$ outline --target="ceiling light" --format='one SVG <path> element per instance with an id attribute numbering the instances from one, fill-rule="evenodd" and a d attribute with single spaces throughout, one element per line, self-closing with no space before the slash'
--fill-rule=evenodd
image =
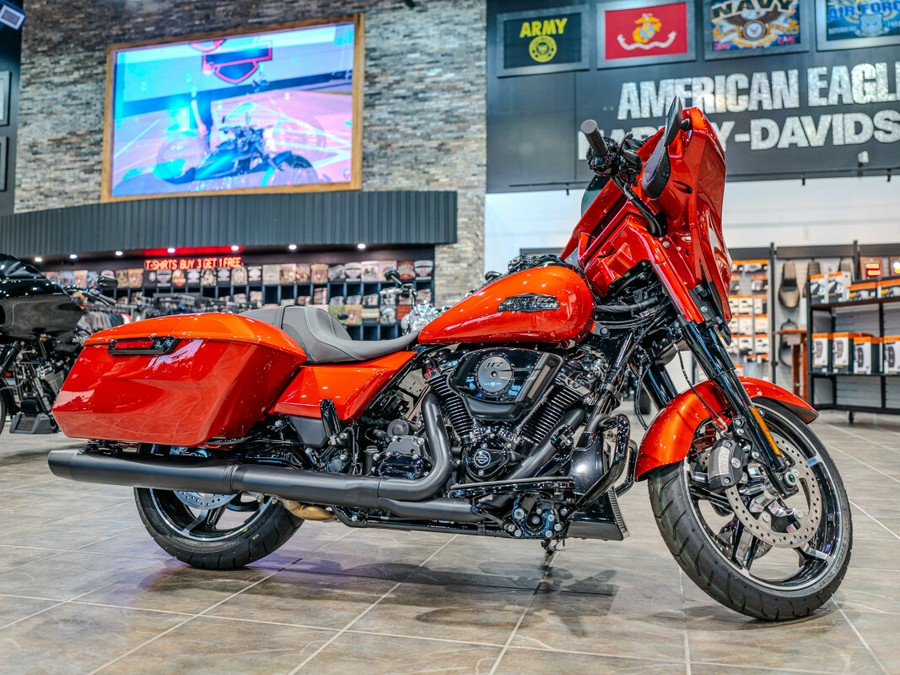
<path id="1" fill-rule="evenodd" d="M 361 242 L 357 244 L 357 249 L 360 250 L 365 250 L 367 245 L 364 243 Z"/>
<path id="2" fill-rule="evenodd" d="M 73 253 L 69 255 L 70 260 L 76 260 L 78 257 L 78 255 L 74 253 Z"/>
<path id="3" fill-rule="evenodd" d="M 115 252 L 115 256 L 120 257 L 124 255 L 124 252 L 120 250 L 116 250 Z"/>
<path id="4" fill-rule="evenodd" d="M 240 250 L 240 246 L 236 245 L 233 245 L 230 247 L 232 252 L 237 252 Z"/>
<path id="5" fill-rule="evenodd" d="M 40 256 L 35 256 L 34 258 L 34 262 L 39 263 L 43 262 L 43 258 Z"/>
<path id="6" fill-rule="evenodd" d="M 176 248 L 172 247 L 168 247 L 166 251 L 170 254 L 174 254 L 176 252 Z"/>
<path id="7" fill-rule="evenodd" d="M 296 244 L 290 244 L 287 248 L 291 251 L 296 251 L 298 247 L 297 246 Z"/>

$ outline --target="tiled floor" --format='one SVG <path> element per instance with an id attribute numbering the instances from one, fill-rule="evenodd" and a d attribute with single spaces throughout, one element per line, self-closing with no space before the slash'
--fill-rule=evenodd
<path id="1" fill-rule="evenodd" d="M 548 562 L 537 543 L 443 535 L 345 529 L 337 524 L 308 523 L 277 553 L 238 573 L 196 571 L 168 557 L 149 539 L 137 517 L 130 490 L 68 483 L 50 476 L 44 459 L 48 448 L 76 445 L 57 437 L 0 436 L 0 673 L 288 672 L 391 673 L 433 672 L 674 673 L 770 672 L 900 673 L 900 419 L 859 415 L 854 426 L 835 413 L 814 424 L 840 465 L 854 508 L 855 546 L 850 570 L 835 600 L 806 621 L 775 625 L 756 622 L 718 606 L 680 573 L 653 524 L 643 483 L 622 499 L 632 536 L 622 544 L 574 540 Z"/>

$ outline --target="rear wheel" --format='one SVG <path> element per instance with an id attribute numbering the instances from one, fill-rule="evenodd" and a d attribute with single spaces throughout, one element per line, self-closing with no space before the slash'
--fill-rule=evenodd
<path id="1" fill-rule="evenodd" d="M 303 522 L 291 514 L 277 498 L 249 493 L 230 495 L 158 490 L 137 488 L 135 492 L 136 504 L 143 523 L 159 546 L 176 558 L 194 567 L 219 570 L 240 568 L 275 551 L 293 535 Z"/>
<path id="2" fill-rule="evenodd" d="M 800 492 L 786 500 L 777 499 L 754 460 L 748 463 L 738 484 L 715 493 L 705 485 L 709 449 L 721 432 L 710 419 L 698 428 L 690 454 L 682 462 L 657 469 L 649 479 L 650 501 L 662 536 L 679 565 L 698 586 L 717 601 L 741 613 L 763 620 L 786 620 L 806 616 L 824 604 L 839 587 L 849 564 L 851 545 L 851 519 L 848 499 L 837 470 L 820 441 L 800 419 L 778 404 L 758 404 L 774 438 L 790 466 Z"/>

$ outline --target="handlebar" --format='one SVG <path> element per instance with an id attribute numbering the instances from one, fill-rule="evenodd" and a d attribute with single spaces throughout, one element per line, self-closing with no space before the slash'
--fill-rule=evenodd
<path id="1" fill-rule="evenodd" d="M 581 131 L 584 135 L 593 153 L 598 157 L 602 157 L 606 155 L 609 149 L 603 137 L 595 120 L 589 119 L 583 122 L 581 126 Z"/>
<path id="2" fill-rule="evenodd" d="M 104 296 L 99 289 L 89 288 L 82 288 L 74 285 L 64 287 L 64 289 L 68 294 L 79 293 L 86 297 L 104 304 L 112 306 L 117 304 L 115 299 Z"/>

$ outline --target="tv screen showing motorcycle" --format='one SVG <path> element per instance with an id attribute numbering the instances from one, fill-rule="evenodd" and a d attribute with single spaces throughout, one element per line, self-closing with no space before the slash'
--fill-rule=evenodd
<path id="1" fill-rule="evenodd" d="M 334 190 L 359 189 L 361 182 L 362 16 L 268 27 L 239 33 L 197 35 L 152 43 L 109 46 L 102 200 L 110 200 L 216 192 Z"/>

